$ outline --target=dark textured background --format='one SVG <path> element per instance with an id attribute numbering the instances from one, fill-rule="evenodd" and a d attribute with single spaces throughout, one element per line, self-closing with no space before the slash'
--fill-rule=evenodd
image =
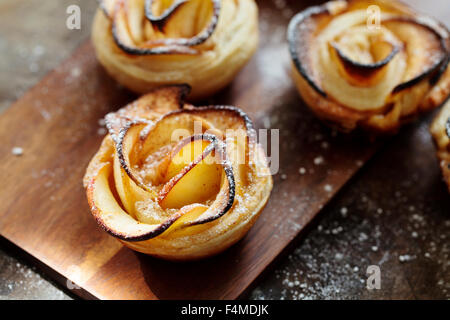
<path id="1" fill-rule="evenodd" d="M 249 297 L 256 299 L 383 299 L 450 299 L 450 262 L 449 258 L 450 198 L 441 179 L 428 130 L 429 117 L 420 122 L 405 127 L 399 135 L 386 141 L 385 147 L 364 167 L 323 211 L 298 241 L 291 254 L 277 263 L 261 280 Z M 44 75 L 56 66 L 89 36 L 91 21 L 97 5 L 96 1 L 55 0 L 0 0 L 0 105 L 0 113 Z M 54 283 L 32 267 L 18 249 L 3 240 L 0 244 L 0 299 L 69 299 L 74 297 L 66 289 Z M 414 0 L 409 2 L 438 17 L 449 25 L 450 7 L 447 0 Z M 65 26 L 66 15 L 65 10 L 69 4 L 79 4 L 82 10 L 82 29 L 70 31 Z M 366 289 L 366 268 L 370 265 L 380 265 L 382 279 L 381 290 L 370 291 Z M 285 7 L 286 1 L 273 0 L 277 7 L 291 14 Z M 328 142 L 324 140 L 318 142 L 325 148 Z M 281 180 L 287 178 L 280 175 L 274 178 Z"/>

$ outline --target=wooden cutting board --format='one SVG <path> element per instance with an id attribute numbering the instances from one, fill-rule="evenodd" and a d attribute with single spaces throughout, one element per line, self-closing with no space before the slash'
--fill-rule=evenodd
<path id="1" fill-rule="evenodd" d="M 290 61 L 285 36 L 288 20 L 293 14 L 309 4 L 308 2 L 280 8 L 275 7 L 276 1 L 259 1 L 261 44 L 258 52 L 231 85 L 207 103 L 236 105 L 248 112 L 259 128 L 269 127 L 279 129 L 280 149 L 280 171 L 274 178 L 275 183 L 270 201 L 256 224 L 245 238 L 229 250 L 211 259 L 190 263 L 172 263 L 155 259 L 129 250 L 100 229 L 91 216 L 82 185 L 82 178 L 87 164 L 100 145 L 103 133 L 99 121 L 106 113 L 119 108 L 136 97 L 116 84 L 103 70 L 96 60 L 90 41 L 83 45 L 66 61 L 0 116 L 0 231 L 1 235 L 37 259 L 60 281 L 74 280 L 81 288 L 69 284 L 69 288 L 82 297 L 106 299 L 234 299 L 242 296 L 269 265 L 282 254 L 319 211 L 371 156 L 377 147 L 353 135 L 337 135 L 319 123 L 301 101 L 290 79 Z M 20 146 L 24 151 L 22 156 L 14 156 L 11 150 Z"/>

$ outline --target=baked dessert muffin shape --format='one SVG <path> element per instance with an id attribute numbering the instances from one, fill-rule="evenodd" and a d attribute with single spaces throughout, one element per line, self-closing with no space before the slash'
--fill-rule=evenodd
<path id="1" fill-rule="evenodd" d="M 192 87 L 189 99 L 198 99 L 207 97 L 229 84 L 238 72 L 247 62 L 256 50 L 258 43 L 258 10 L 254 0 L 175 0 L 171 1 L 161 0 L 103 0 L 95 16 L 92 31 L 92 40 L 98 59 L 112 77 L 126 87 L 138 93 L 145 93 L 161 85 L 188 84 Z"/>
<path id="2" fill-rule="evenodd" d="M 431 18 L 417 13 L 402 2 L 379 0 L 371 1 L 363 0 L 330 1 L 320 6 L 311 7 L 293 17 L 289 25 L 288 34 L 289 47 L 293 63 L 293 77 L 301 96 L 319 118 L 343 131 L 351 131 L 358 127 L 377 133 L 395 133 L 402 124 L 442 104 L 450 93 L 450 71 L 449 64 L 450 44 L 449 33 L 445 26 Z M 369 18 L 367 9 L 374 4 L 380 11 L 380 26 L 366 25 Z"/>
<path id="3" fill-rule="evenodd" d="M 437 150 L 437 156 L 439 160 L 444 179 L 450 191 L 450 101 L 449 99 L 442 109 L 438 114 L 434 120 L 430 128 L 430 131 L 434 139 Z"/>
<path id="4" fill-rule="evenodd" d="M 268 200 L 272 187 L 272 180 L 262 147 L 256 141 L 252 123 L 244 112 L 234 107 L 220 106 L 195 107 L 184 103 L 183 98 L 189 92 L 185 86 L 159 88 L 118 111 L 107 115 L 106 119 L 109 132 L 87 169 L 84 181 L 91 212 L 101 227 L 133 250 L 171 260 L 187 260 L 203 258 L 221 252 L 242 238 L 254 223 Z"/>

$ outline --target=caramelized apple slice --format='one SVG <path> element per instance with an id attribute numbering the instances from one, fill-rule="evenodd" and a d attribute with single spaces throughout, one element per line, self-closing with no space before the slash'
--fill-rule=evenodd
<path id="1" fill-rule="evenodd" d="M 363 71 L 368 71 L 395 64 L 398 59 L 399 53 L 408 57 L 405 75 L 397 84 L 392 91 L 394 93 L 413 86 L 437 70 L 448 61 L 449 43 L 448 32 L 433 20 L 413 12 L 406 6 L 399 2 L 374 1 L 383 11 L 381 25 L 403 43 L 403 48 L 393 48 L 390 54 L 374 65 L 357 63 L 341 50 L 336 52 L 338 57 L 349 67 L 353 67 L 353 70 L 359 69 L 361 76 Z M 324 86 L 319 67 L 322 61 L 317 58 L 323 55 L 323 46 L 318 45 L 320 41 L 333 41 L 335 37 L 328 37 L 328 35 L 336 36 L 340 33 L 345 33 L 356 25 L 365 24 L 366 20 L 365 11 L 370 1 L 351 0 L 346 2 L 334 1 L 310 8 L 296 15 L 291 21 L 288 28 L 289 49 L 296 69 L 307 82 L 317 93 L 326 98 L 331 94 Z M 352 96 L 340 88 L 335 90 L 347 95 Z M 386 76 L 387 80 L 391 81 L 392 76 Z M 322 39 L 323 33 L 327 36 Z M 397 69 L 394 75 L 399 73 Z"/>
<path id="2" fill-rule="evenodd" d="M 218 219 L 230 210 L 234 202 L 236 191 L 235 176 L 234 178 L 233 168 L 227 156 L 225 145 L 222 141 L 213 136 L 207 135 L 203 135 L 203 138 L 211 141 L 211 143 L 205 150 L 202 156 L 210 153 L 209 148 L 214 148 L 215 155 L 220 159 L 220 163 L 223 168 L 223 174 L 221 176 L 220 190 L 215 199 L 206 211 L 200 215 L 193 221 L 185 222 L 185 226 L 197 226 Z M 177 179 L 176 175 L 171 181 Z"/>
<path id="3" fill-rule="evenodd" d="M 364 26 L 356 29 L 352 29 L 345 33 L 336 41 L 331 41 L 330 46 L 332 51 L 330 55 L 333 61 L 335 61 L 341 74 L 352 86 L 361 87 L 370 87 L 376 85 L 385 74 L 386 72 L 386 67 L 402 49 L 402 44 L 394 40 L 392 35 L 387 34 L 388 30 L 380 28 L 378 33 L 369 30 Z M 361 40 L 361 34 L 367 34 L 365 41 Z"/>
<path id="4" fill-rule="evenodd" d="M 205 212 L 209 211 L 207 206 L 196 204 L 186 206 L 181 209 L 161 223 L 157 224 L 152 224 L 142 223 L 136 220 L 126 212 L 122 208 L 115 197 L 110 186 L 109 178 L 112 173 L 112 168 L 111 163 L 104 163 L 96 172 L 87 185 L 87 196 L 91 211 L 97 222 L 106 232 L 122 240 L 131 241 L 143 241 L 157 236 L 171 228 L 172 232 L 177 232 L 185 226 L 191 225 L 201 217 Z"/>
<path id="5" fill-rule="evenodd" d="M 114 157 L 113 167 L 113 171 L 116 189 L 119 196 L 122 204 L 125 210 L 134 218 L 136 218 L 136 213 L 135 202 L 142 201 L 148 198 L 155 198 L 156 194 L 153 192 L 149 192 L 138 186 L 128 175 L 120 164 L 120 162 L 116 153 Z"/>
<path id="6" fill-rule="evenodd" d="M 159 194 L 159 202 L 162 208 L 180 208 L 186 205 L 211 200 L 214 194 L 220 193 L 216 200 L 216 205 L 212 206 L 207 210 L 206 219 L 222 215 L 230 208 L 234 200 L 234 179 L 233 170 L 230 163 L 226 161 L 222 163 L 213 160 L 218 153 L 221 159 L 225 159 L 224 147 L 213 135 L 202 135 L 202 147 L 208 143 L 203 152 L 194 162 L 187 166 L 178 174 L 170 178 Z M 198 117 L 184 109 L 185 113 L 179 112 L 172 112 L 162 118 L 149 130 L 145 133 L 146 139 L 142 142 L 143 137 L 142 132 L 148 125 L 144 123 L 131 123 L 121 131 L 116 149 L 121 166 L 134 183 L 152 195 L 153 191 L 143 183 L 133 165 L 135 157 L 141 158 L 153 152 L 158 148 L 169 143 L 172 139 L 173 131 L 181 128 L 193 130 L 193 123 Z M 173 175 L 177 168 L 181 168 L 174 161 L 168 164 L 170 171 L 169 176 Z M 222 165 L 225 169 L 226 183 L 222 183 Z M 245 125 L 246 121 L 242 121 L 242 125 Z M 199 219 L 196 223 L 203 223 Z M 199 140 L 194 137 L 194 141 Z M 230 109 L 225 111 L 232 112 Z M 224 110 L 216 110 L 222 112 Z"/>
<path id="7" fill-rule="evenodd" d="M 162 208 L 180 208 L 186 205 L 194 203 L 202 203 L 213 198 L 219 192 L 222 175 L 222 167 L 215 158 L 214 149 L 214 144 L 210 143 L 202 153 L 191 163 L 185 167 L 165 185 L 160 192 L 159 197 L 159 203 Z M 189 143 L 189 147 L 195 147 L 195 141 Z M 178 166 L 176 164 L 169 164 L 169 168 Z M 179 158 L 175 157 L 173 160 Z"/>
<path id="8" fill-rule="evenodd" d="M 184 168 L 194 162 L 203 153 L 206 148 L 211 142 L 202 138 L 202 135 L 196 135 L 184 139 L 174 148 L 169 156 L 169 163 L 165 175 L 165 182 L 167 182 L 182 171 Z"/>
<path id="9" fill-rule="evenodd" d="M 187 0 L 164 1 L 159 1 L 155 3 L 153 0 L 147 0 L 145 3 L 145 15 L 149 21 L 150 21 L 158 27 L 160 31 L 163 31 L 164 26 L 168 21 L 170 16 L 182 6 L 185 6 Z M 156 15 L 152 12 L 157 11 L 160 15 Z"/>
<path id="10" fill-rule="evenodd" d="M 246 184 L 246 174 L 251 156 L 248 154 L 254 150 L 256 139 L 256 135 L 251 121 L 245 113 L 235 107 L 229 106 L 212 106 L 210 107 L 198 107 L 194 109 L 188 109 L 172 112 L 171 117 L 185 113 L 194 116 L 199 116 L 206 121 L 220 132 L 227 132 L 228 136 L 227 143 L 227 157 L 231 162 L 233 166 L 234 179 Z M 215 135 L 220 138 L 220 134 Z"/>
<path id="11" fill-rule="evenodd" d="M 103 11 L 107 17 L 111 18 L 113 16 L 114 10 L 117 0 L 101 0 L 100 3 L 100 7 Z"/>
<path id="12" fill-rule="evenodd" d="M 162 117 L 150 128 L 141 135 L 142 139 L 141 156 L 145 158 L 147 156 L 155 152 L 164 146 L 178 143 L 180 140 L 198 133 L 202 133 L 208 129 L 209 127 L 208 123 L 203 119 L 184 110 L 177 110 L 167 114 Z"/>
<path id="13" fill-rule="evenodd" d="M 87 187 L 87 195 L 89 204 L 92 212 L 95 218 L 101 227 L 110 234 L 123 240 L 136 241 L 144 240 L 158 235 L 167 229 L 179 216 L 173 217 L 171 221 L 158 225 L 153 225 L 140 223 L 121 208 L 113 194 L 109 182 L 109 177 L 112 173 L 112 167 L 110 163 L 106 163 L 99 169 L 97 173 L 90 181 Z"/>
<path id="14" fill-rule="evenodd" d="M 201 124 L 205 123 L 201 119 L 192 115 L 177 112 L 168 114 L 161 118 L 155 123 L 151 123 L 139 121 L 129 122 L 125 127 L 121 129 L 116 140 L 116 146 L 118 158 L 122 167 L 128 175 L 135 183 L 146 191 L 151 192 L 150 188 L 148 188 L 139 176 L 135 169 L 135 164 L 138 164 L 138 160 L 146 159 L 149 155 L 153 154 L 162 148 L 177 143 L 177 139 L 181 138 L 176 134 L 179 132 L 184 135 L 191 135 L 194 133 L 195 121 Z M 203 130 L 203 124 L 200 128 Z"/>
<path id="15" fill-rule="evenodd" d="M 149 155 L 158 151 L 163 147 L 174 143 L 174 136 L 178 130 L 183 133 L 191 135 L 195 132 L 195 128 L 196 122 L 200 124 L 200 130 L 204 131 L 208 130 L 212 125 L 220 131 L 225 131 L 229 129 L 240 130 L 245 132 L 246 140 L 254 136 L 254 131 L 250 121 L 247 116 L 240 111 L 232 107 L 212 107 L 210 108 L 186 109 L 173 111 L 165 115 L 152 125 L 146 122 L 141 122 L 137 121 L 128 123 L 120 132 L 116 140 L 117 144 L 116 148 L 119 160 L 122 167 L 135 184 L 136 184 L 148 192 L 152 192 L 143 182 L 134 168 L 135 161 L 132 159 L 145 159 Z M 168 175 L 166 181 L 172 179 L 177 171 L 181 170 L 182 165 L 188 163 L 177 158 L 170 162 Z M 244 147 L 248 153 L 249 148 L 247 144 Z M 206 139 L 202 144 L 207 144 Z M 180 162 L 181 165 L 175 165 Z"/>
<path id="16" fill-rule="evenodd" d="M 393 91 L 396 92 L 412 87 L 431 74 L 438 70 L 441 65 L 448 63 L 447 59 L 450 51 L 450 47 L 446 42 L 446 36 L 441 34 L 437 25 L 433 25 L 430 20 L 428 25 L 425 19 L 418 19 L 395 18 L 384 21 L 384 25 L 392 31 L 402 42 L 407 43 L 405 50 L 408 56 L 408 67 L 402 81 Z"/>
<path id="17" fill-rule="evenodd" d="M 146 0 L 144 6 L 143 1 L 121 1 L 117 0 L 102 2 L 102 8 L 112 21 L 112 34 L 117 46 L 127 53 L 133 55 L 178 54 L 196 54 L 197 50 L 191 47 L 204 43 L 212 34 L 216 28 L 221 7 L 220 0 L 210 0 L 209 10 L 199 10 L 198 5 L 207 8 L 204 0 L 197 0 L 189 1 L 181 0 L 175 1 L 168 7 L 162 4 L 162 13 L 157 17 L 153 12 L 153 0 Z M 153 25 L 159 29 L 159 33 L 142 31 L 142 24 L 145 29 L 152 29 Z M 209 23 L 205 22 L 203 17 L 197 18 L 198 11 L 204 13 L 209 19 Z M 151 38 L 143 37 L 151 34 Z M 200 20 L 203 24 L 197 25 Z M 190 24 L 186 25 L 187 20 Z"/>
<path id="18" fill-rule="evenodd" d="M 121 129 L 127 126 L 128 123 L 137 119 L 152 121 L 156 121 L 163 115 L 173 111 L 181 109 L 185 98 L 190 93 L 190 87 L 187 85 L 175 85 L 177 86 L 163 87 L 158 89 L 158 94 L 151 92 L 141 97 L 137 100 L 129 104 L 118 112 L 111 113 L 107 114 L 105 118 L 107 127 L 110 135 L 111 135 L 116 143 L 118 142 L 118 136 Z"/>
<path id="19" fill-rule="evenodd" d="M 137 185 L 146 191 L 151 192 L 151 190 L 144 183 L 136 171 L 132 160 L 137 159 L 137 155 L 139 151 L 139 145 L 141 138 L 141 132 L 150 124 L 138 122 L 131 122 L 125 127 L 120 131 L 117 143 L 116 144 L 117 157 L 120 164 L 123 169 L 127 174 L 130 179 Z"/>
<path id="20" fill-rule="evenodd" d="M 194 227 L 198 230 L 194 230 L 190 229 L 189 231 L 184 227 L 190 226 L 192 221 L 194 221 L 205 212 L 208 210 L 208 206 L 200 204 L 193 204 L 191 205 L 187 205 L 182 208 L 177 212 L 182 216 L 178 219 L 177 219 L 167 231 L 165 231 L 164 236 L 173 235 L 176 231 L 176 236 L 183 236 L 189 233 L 190 234 L 200 231 L 201 229 L 205 229 L 209 226 L 202 225 L 198 225 Z"/>

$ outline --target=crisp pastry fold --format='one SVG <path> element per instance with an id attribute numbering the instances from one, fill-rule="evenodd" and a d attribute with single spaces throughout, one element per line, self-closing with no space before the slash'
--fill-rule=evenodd
<path id="1" fill-rule="evenodd" d="M 258 10 L 254 0 L 102 0 L 93 22 L 92 38 L 98 59 L 112 77 L 127 88 L 139 93 L 145 93 L 161 85 L 189 84 L 192 88 L 190 99 L 197 99 L 206 97 L 225 87 L 252 56 L 258 46 Z"/>
<path id="2" fill-rule="evenodd" d="M 172 86 L 157 89 L 116 112 L 106 115 L 106 122 L 109 133 L 104 139 L 100 148 L 89 164 L 83 181 L 92 213 L 101 227 L 129 247 L 140 252 L 172 260 L 185 260 L 201 258 L 215 254 L 227 248 L 243 237 L 256 220 L 268 200 L 272 187 L 272 180 L 263 149 L 257 142 L 251 119 L 242 111 L 234 107 L 220 106 L 195 107 L 182 102 L 189 89 L 185 86 Z"/>
<path id="3" fill-rule="evenodd" d="M 344 131 L 350 131 L 358 127 L 377 133 L 388 133 L 397 131 L 401 124 L 414 118 L 421 113 L 428 111 L 442 104 L 450 93 L 450 69 L 449 65 L 450 47 L 449 32 L 445 26 L 429 17 L 419 14 L 400 1 L 375 0 L 330 1 L 320 6 L 311 7 L 293 17 L 288 27 L 288 41 L 293 64 L 293 77 L 301 96 L 318 117 Z"/>
<path id="4" fill-rule="evenodd" d="M 440 162 L 440 166 L 443 172 L 444 180 L 448 186 L 450 192 L 450 101 L 449 99 L 442 109 L 438 114 L 434 120 L 430 128 L 430 131 L 434 139 L 437 150 L 437 156 Z"/>

